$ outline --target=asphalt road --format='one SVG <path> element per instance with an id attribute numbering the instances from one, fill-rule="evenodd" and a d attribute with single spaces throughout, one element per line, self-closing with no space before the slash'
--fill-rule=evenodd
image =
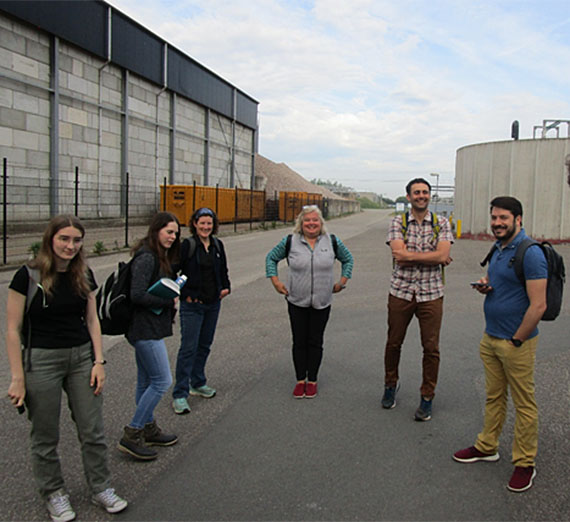
<path id="1" fill-rule="evenodd" d="M 501 459 L 498 463 L 458 464 L 451 460 L 453 451 L 472 444 L 481 426 L 484 401 L 483 369 L 476 350 L 484 326 L 481 296 L 470 289 L 468 283 L 482 274 L 478 262 L 486 254 L 490 243 L 459 240 L 451 250 L 454 261 L 446 271 L 445 311 L 441 345 L 442 362 L 432 421 L 420 424 L 412 419 L 419 397 L 421 352 L 417 324 L 412 322 L 403 350 L 401 365 L 402 386 L 395 410 L 381 409 L 383 347 L 386 333 L 386 305 L 391 263 L 385 236 L 390 216 L 386 211 L 370 211 L 329 222 L 329 228 L 343 240 L 355 256 L 355 273 L 346 290 L 336 295 L 325 339 L 325 354 L 319 378 L 319 396 L 312 400 L 295 400 L 290 396 L 295 382 L 290 353 L 290 333 L 285 303 L 264 277 L 264 255 L 287 231 L 274 230 L 224 238 L 234 292 L 225 300 L 206 374 L 219 395 L 210 400 L 191 398 L 192 413 L 175 417 L 167 395 L 156 410 L 158 423 L 181 438 L 175 447 L 159 448 L 160 456 L 155 462 L 134 462 L 116 450 L 116 444 L 133 411 L 135 367 L 132 349 L 121 338 L 109 338 L 106 343 L 108 383 L 105 393 L 105 416 L 111 467 L 117 491 L 131 502 L 125 513 L 112 517 L 90 505 L 73 428 L 66 409 L 62 415 L 61 459 L 71 498 L 80 520 L 425 520 L 570 520 L 569 423 L 570 399 L 568 319 L 570 308 L 568 294 L 562 316 L 555 322 L 541 324 L 536 376 L 540 418 L 540 444 L 535 487 L 523 494 L 510 493 L 505 487 L 512 471 L 510 450 L 514 415 L 510 407 L 500 446 Z M 29 460 L 27 420 L 13 412 L 6 398 L 0 405 L 3 424 L 0 437 L 2 456 L 0 520 L 42 520 L 48 517 L 35 491 Z M 116 265 L 118 255 L 91 260 L 99 282 Z M 6 289 L 11 273 L 0 273 L 0 294 L 3 316 Z M 180 341 L 178 333 L 167 342 L 172 364 Z M 1 385 L 8 383 L 7 362 L 2 354 Z M 560 249 L 570 268 L 570 247 L 561 245 Z"/>

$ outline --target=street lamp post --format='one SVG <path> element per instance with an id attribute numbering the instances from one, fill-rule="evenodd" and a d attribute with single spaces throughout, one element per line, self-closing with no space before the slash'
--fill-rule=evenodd
<path id="1" fill-rule="evenodd" d="M 437 215 L 437 209 L 439 197 L 438 188 L 439 190 L 439 178 L 440 174 L 438 173 L 430 173 L 430 176 L 432 176 L 436 177 L 436 186 L 435 197 L 436 195 L 435 202 L 435 206 L 434 211 Z"/>

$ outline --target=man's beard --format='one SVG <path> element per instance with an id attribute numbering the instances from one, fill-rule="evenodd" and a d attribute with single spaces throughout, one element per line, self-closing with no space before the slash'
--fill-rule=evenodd
<path id="1" fill-rule="evenodd" d="M 512 238 L 515 233 L 516 229 L 514 223 L 512 227 L 506 227 L 505 234 L 503 237 L 499 237 L 496 235 L 495 228 L 492 229 L 493 233 L 497 239 L 503 242 L 507 242 Z M 502 230 L 502 227 L 496 227 L 499 228 Z"/>

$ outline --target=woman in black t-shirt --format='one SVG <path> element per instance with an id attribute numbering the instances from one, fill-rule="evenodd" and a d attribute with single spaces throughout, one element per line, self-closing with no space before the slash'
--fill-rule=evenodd
<path id="1" fill-rule="evenodd" d="M 26 406 L 31 424 L 31 452 L 34 477 L 53 521 L 69 521 L 75 518 L 64 483 L 57 451 L 62 390 L 65 390 L 80 442 L 85 475 L 92 494 L 91 501 L 112 513 L 120 512 L 128 505 L 125 500 L 117 496 L 110 486 L 110 475 L 107 464 L 107 448 L 104 437 L 101 394 L 105 379 L 100 324 L 96 313 L 95 292 L 96 285 L 93 274 L 87 265 L 83 249 L 84 227 L 76 217 L 67 215 L 53 217 L 44 233 L 41 247 L 36 259 L 19 269 L 12 281 L 8 292 L 6 342 L 11 371 L 11 381 L 8 392 L 12 404 L 21 409 Z M 22 341 L 26 349 L 21 351 Z"/>

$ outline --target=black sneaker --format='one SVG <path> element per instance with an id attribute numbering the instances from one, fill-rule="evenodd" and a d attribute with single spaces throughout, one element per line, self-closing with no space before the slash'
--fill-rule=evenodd
<path id="1" fill-rule="evenodd" d="M 426 400 L 422 395 L 420 405 L 415 413 L 415 420 L 420 421 L 428 421 L 431 419 L 432 407 L 432 400 Z"/>
<path id="2" fill-rule="evenodd" d="M 385 386 L 384 394 L 381 401 L 382 407 L 386 409 L 391 409 L 395 407 L 396 403 L 395 398 L 400 386 L 398 382 L 397 387 L 391 387 Z"/>

